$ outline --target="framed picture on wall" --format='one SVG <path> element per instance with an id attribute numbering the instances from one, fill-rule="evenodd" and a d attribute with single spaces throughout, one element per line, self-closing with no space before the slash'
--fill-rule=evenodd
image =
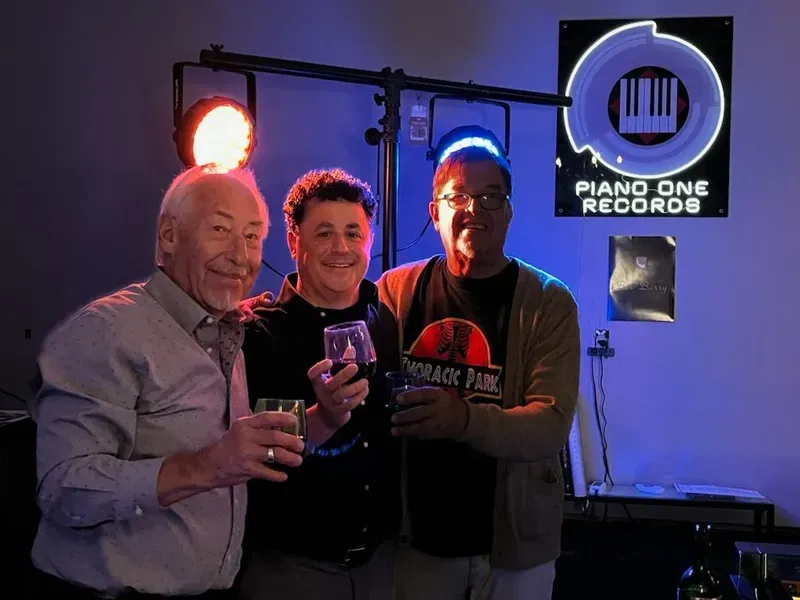
<path id="1" fill-rule="evenodd" d="M 609 237 L 609 279 L 607 320 L 612 321 L 632 321 L 675 322 L 676 236 L 623 236 L 615 235 Z"/>
<path id="2" fill-rule="evenodd" d="M 559 92 L 572 97 L 573 106 L 558 111 L 555 215 L 566 217 L 728 217 L 730 134 L 730 102 L 733 31 L 733 17 L 667 19 L 562 21 L 559 25 Z"/>

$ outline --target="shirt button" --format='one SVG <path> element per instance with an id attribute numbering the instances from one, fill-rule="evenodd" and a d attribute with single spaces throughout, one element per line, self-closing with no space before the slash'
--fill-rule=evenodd
<path id="1" fill-rule="evenodd" d="M 138 505 L 136 506 L 134 511 L 137 516 L 141 516 L 143 515 L 143 510 Z"/>
<path id="2" fill-rule="evenodd" d="M 214 321 L 213 317 L 207 317 L 206 322 L 209 324 L 213 324 L 214 322 Z"/>
<path id="3" fill-rule="evenodd" d="M 369 443 L 365 441 L 363 444 L 364 449 L 369 447 Z"/>
<path id="4" fill-rule="evenodd" d="M 369 491 L 370 488 L 369 485 L 365 485 L 365 488 L 364 486 L 365 491 Z"/>
<path id="5" fill-rule="evenodd" d="M 211 347 L 207 348 L 206 350 L 208 354 L 212 354 L 213 350 Z"/>
<path id="6" fill-rule="evenodd" d="M 320 315 L 321 317 L 325 317 L 326 315 L 327 314 L 323 311 L 320 311 Z"/>
<path id="7" fill-rule="evenodd" d="M 369 528 L 365 527 L 362 529 L 362 533 L 367 533 L 368 529 Z"/>

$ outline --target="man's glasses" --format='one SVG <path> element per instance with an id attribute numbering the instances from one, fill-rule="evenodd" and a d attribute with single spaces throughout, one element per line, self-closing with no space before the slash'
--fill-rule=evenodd
<path id="1" fill-rule="evenodd" d="M 497 192 L 490 192 L 492 193 L 480 194 L 452 193 L 439 196 L 436 200 L 446 200 L 451 209 L 460 210 L 466 208 L 473 201 L 479 203 L 482 208 L 486 210 L 496 210 L 502 207 L 510 198 L 509 194 Z"/>

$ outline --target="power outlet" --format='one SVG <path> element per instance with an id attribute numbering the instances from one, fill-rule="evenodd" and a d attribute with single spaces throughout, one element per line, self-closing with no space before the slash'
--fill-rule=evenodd
<path id="1" fill-rule="evenodd" d="M 588 355 L 592 357 L 607 358 L 614 357 L 615 353 L 614 348 L 610 347 L 610 333 L 608 329 L 596 329 L 594 333 L 594 345 L 587 348 Z"/>
<path id="2" fill-rule="evenodd" d="M 608 329 L 596 329 L 594 333 L 594 345 L 601 347 L 608 347 L 610 342 L 610 333 Z"/>

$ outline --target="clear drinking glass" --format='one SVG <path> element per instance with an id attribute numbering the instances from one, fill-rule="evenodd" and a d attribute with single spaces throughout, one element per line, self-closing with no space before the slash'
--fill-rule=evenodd
<path id="1" fill-rule="evenodd" d="M 411 407 L 410 405 L 402 406 L 398 405 L 397 400 L 398 395 L 407 391 L 426 386 L 424 376 L 403 371 L 392 371 L 385 374 L 388 390 L 388 400 L 387 409 L 391 412 L 397 412 Z"/>
<path id="2" fill-rule="evenodd" d="M 357 364 L 359 371 L 350 381 L 356 381 L 362 378 L 371 379 L 376 373 L 376 352 L 368 329 L 365 321 L 351 321 L 327 327 L 324 330 L 325 357 L 333 362 L 330 372 L 331 376 L 334 376 L 349 364 Z"/>
<path id="3" fill-rule="evenodd" d="M 290 399 L 258 398 L 256 404 L 254 413 L 258 413 L 266 411 L 273 412 L 287 412 L 293 414 L 297 419 L 297 425 L 294 427 L 286 427 L 281 430 L 286 433 L 301 438 L 305 443 L 307 439 L 306 414 L 305 401 L 301 399 Z"/>

